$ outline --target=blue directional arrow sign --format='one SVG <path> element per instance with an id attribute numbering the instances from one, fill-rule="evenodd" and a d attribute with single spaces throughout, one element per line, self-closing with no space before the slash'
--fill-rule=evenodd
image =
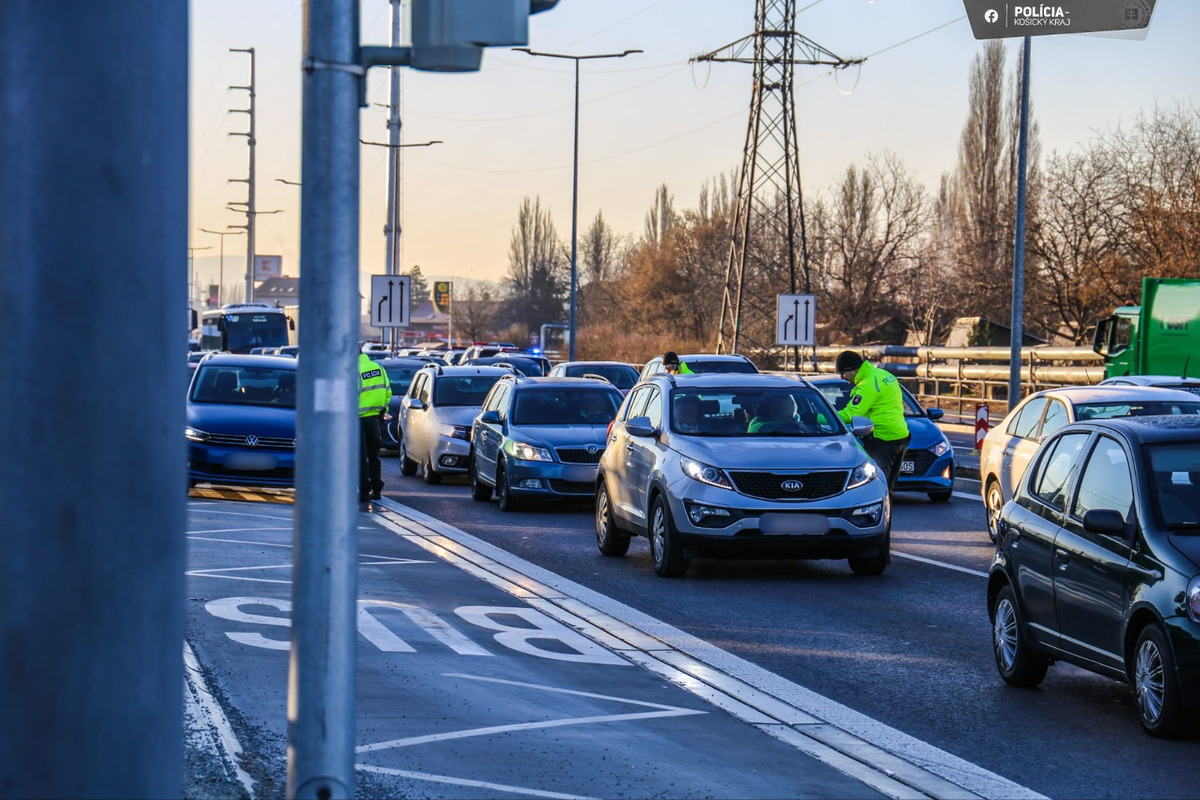
<path id="1" fill-rule="evenodd" d="M 815 296 L 810 294 L 779 294 L 777 298 L 777 344 L 789 346 L 812 346 L 814 342 L 815 320 Z"/>
<path id="2" fill-rule="evenodd" d="M 408 327 L 410 316 L 410 277 L 398 275 L 371 275 L 370 326 L 383 328 L 400 327 Z"/>

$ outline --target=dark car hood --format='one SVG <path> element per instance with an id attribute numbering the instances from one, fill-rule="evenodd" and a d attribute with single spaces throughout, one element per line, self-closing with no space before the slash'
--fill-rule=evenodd
<path id="1" fill-rule="evenodd" d="M 524 425 L 510 427 L 509 437 L 531 444 L 542 444 L 552 447 L 567 447 L 591 444 L 605 446 L 609 423 L 598 425 L 581 425 L 541 426 Z"/>
<path id="2" fill-rule="evenodd" d="M 281 438 L 295 438 L 295 409 L 261 406 L 190 403 L 187 408 L 187 425 L 210 433 L 253 434 L 261 436 Z"/>
<path id="3" fill-rule="evenodd" d="M 1168 539 L 1174 548 L 1190 560 L 1195 567 L 1200 568 L 1200 532 L 1187 534 L 1173 533 L 1168 535 Z"/>

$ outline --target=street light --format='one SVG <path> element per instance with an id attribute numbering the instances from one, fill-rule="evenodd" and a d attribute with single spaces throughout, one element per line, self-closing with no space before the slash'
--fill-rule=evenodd
<path id="1" fill-rule="evenodd" d="M 194 277 L 194 251 L 201 250 L 212 249 L 211 246 L 197 247 L 188 246 L 189 256 L 188 254 L 189 264 L 189 296 L 188 300 L 190 309 L 191 304 L 194 299 L 195 290 Z"/>
<path id="2" fill-rule="evenodd" d="M 569 340 L 568 360 L 574 361 L 576 350 L 576 302 L 577 280 L 577 218 L 579 127 L 579 78 L 580 72 L 579 61 L 584 60 L 611 58 L 622 58 L 628 55 L 644 52 L 638 49 L 626 50 L 621 53 L 599 54 L 577 56 L 562 54 L 534 51 L 529 48 L 512 48 L 515 50 L 533 56 L 567 59 L 574 61 L 575 79 L 574 118 L 574 136 L 571 253 L 568 332 Z"/>
<path id="3" fill-rule="evenodd" d="M 228 230 L 226 231 L 217 231 L 206 229 L 199 229 L 200 231 L 220 236 L 220 261 L 218 291 L 218 306 L 223 306 L 223 278 L 224 256 L 224 249 L 223 240 L 225 235 L 239 235 L 247 231 Z M 232 227 L 241 227 L 245 228 L 248 226 L 229 226 Z"/>

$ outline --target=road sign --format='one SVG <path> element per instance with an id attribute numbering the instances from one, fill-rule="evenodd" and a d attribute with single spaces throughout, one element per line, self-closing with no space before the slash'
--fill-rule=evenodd
<path id="1" fill-rule="evenodd" d="M 260 282 L 272 278 L 282 277 L 282 257 L 278 255 L 258 255 L 256 254 L 254 258 L 254 280 Z"/>
<path id="2" fill-rule="evenodd" d="M 405 327 L 409 326 L 410 298 L 410 277 L 398 275 L 371 275 L 370 326 L 383 328 L 396 327 Z"/>
<path id="3" fill-rule="evenodd" d="M 777 344 L 791 346 L 812 346 L 814 342 L 815 316 L 815 296 L 810 294 L 779 294 L 777 298 Z"/>
<path id="4" fill-rule="evenodd" d="M 1156 0 L 1056 0 L 1047 3 L 999 2 L 995 0 L 963 0 L 975 39 L 985 39 L 1096 32 L 1121 32 L 1127 35 L 1134 34 L 1136 38 L 1145 38 Z"/>

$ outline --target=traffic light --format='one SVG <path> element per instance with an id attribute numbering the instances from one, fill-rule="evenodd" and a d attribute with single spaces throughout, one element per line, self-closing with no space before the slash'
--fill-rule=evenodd
<path id="1" fill-rule="evenodd" d="M 548 10 L 557 4 L 557 0 L 413 0 L 411 17 L 412 25 L 411 66 L 416 69 L 431 71 L 473 71 L 481 68 L 482 48 L 490 46 L 514 46 L 528 44 L 528 16 Z"/>

